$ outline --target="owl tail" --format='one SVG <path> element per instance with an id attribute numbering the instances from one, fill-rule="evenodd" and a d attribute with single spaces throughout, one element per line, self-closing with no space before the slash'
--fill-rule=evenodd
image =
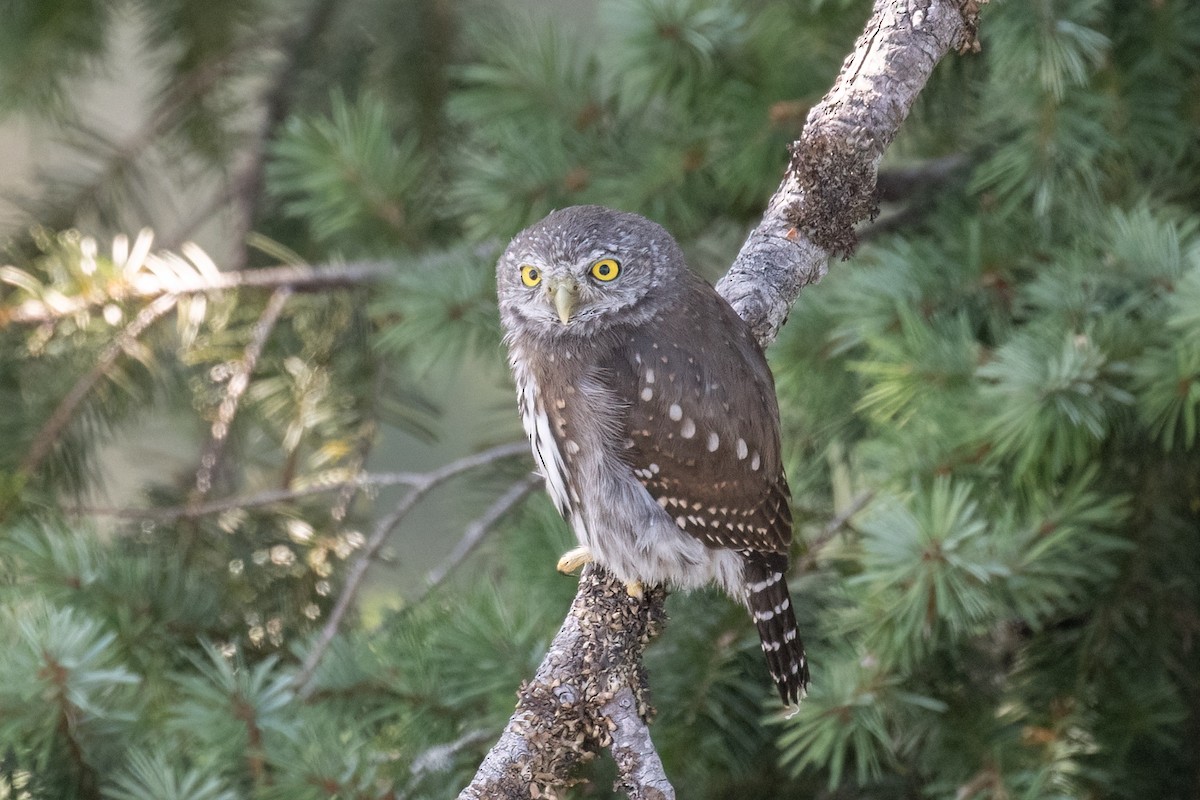
<path id="1" fill-rule="evenodd" d="M 789 590 L 784 576 L 787 566 L 787 558 L 784 554 L 756 553 L 747 557 L 743 573 L 747 591 L 745 602 L 757 628 L 769 670 L 783 703 L 790 706 L 797 705 L 806 692 L 809 679 L 809 671 L 802 640 L 799 636 Z"/>

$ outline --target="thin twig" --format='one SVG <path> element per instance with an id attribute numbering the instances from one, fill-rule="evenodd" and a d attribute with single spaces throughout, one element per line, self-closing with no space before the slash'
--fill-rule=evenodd
<path id="1" fill-rule="evenodd" d="M 239 407 L 241 398 L 247 388 L 260 356 L 286 304 L 294 292 L 290 286 L 283 286 L 274 291 L 253 327 L 242 357 L 229 380 L 225 394 L 218 408 L 217 417 L 210 428 L 210 437 L 202 452 L 196 476 L 195 486 L 190 502 L 197 505 L 211 490 L 213 479 L 222 458 L 230 429 Z"/>
<path id="2" fill-rule="evenodd" d="M 795 569 L 799 573 L 807 572 L 814 567 L 820 551 L 840 532 L 849 525 L 850 520 L 873 499 L 876 493 L 874 489 L 869 489 L 861 492 L 851 499 L 847 506 L 843 509 L 823 527 L 821 533 L 807 543 L 807 549 L 797 564 Z"/>
<path id="3" fill-rule="evenodd" d="M 453 551 L 440 563 L 428 572 L 425 579 L 425 586 L 417 597 L 412 600 L 413 604 L 420 602 L 469 556 L 501 519 L 542 483 L 541 477 L 535 474 L 531 474 L 516 482 L 490 505 L 487 510 L 467 526 Z"/>
<path id="4" fill-rule="evenodd" d="M 343 491 L 349 488 L 375 486 L 418 485 L 425 479 L 425 473 L 395 472 L 362 474 L 345 480 L 318 481 L 310 485 L 295 488 L 267 490 L 253 494 L 232 497 L 193 506 L 179 506 L 137 509 L 88 506 L 76 506 L 64 508 L 64 513 L 77 516 L 89 516 L 169 522 L 218 514 L 233 510 L 255 508 L 287 502 L 318 494 Z"/>
<path id="5" fill-rule="evenodd" d="M 312 691 L 312 683 L 317 667 L 339 630 L 342 622 L 354 602 L 368 568 L 392 531 L 428 492 L 445 482 L 465 472 L 528 452 L 528 443 L 521 442 L 501 445 L 452 462 L 424 475 L 421 480 L 413 484 L 410 492 L 401 500 L 393 511 L 377 523 L 358 558 L 347 571 L 341 591 L 330 614 L 308 653 L 293 683 L 298 694 L 303 698 Z"/>
<path id="6" fill-rule="evenodd" d="M 145 307 L 135 317 L 100 354 L 96 364 L 76 382 L 34 438 L 30 448 L 20 466 L 20 472 L 26 475 L 36 472 L 75 415 L 77 408 L 96 385 L 110 370 L 122 353 L 133 344 L 150 325 L 175 307 L 179 297 L 173 294 L 163 294 Z"/>

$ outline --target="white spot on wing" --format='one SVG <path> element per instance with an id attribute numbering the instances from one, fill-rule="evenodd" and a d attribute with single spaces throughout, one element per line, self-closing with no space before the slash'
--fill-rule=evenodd
<path id="1" fill-rule="evenodd" d="M 709 452 L 715 452 L 719 446 L 719 435 L 715 432 L 710 432 L 707 439 L 707 448 Z"/>
<path id="2" fill-rule="evenodd" d="M 736 445 L 737 456 L 739 460 L 747 458 L 748 452 L 748 446 L 744 439 L 738 438 Z"/>
<path id="3" fill-rule="evenodd" d="M 686 439 L 692 438 L 696 432 L 696 426 L 694 422 L 691 418 L 688 418 L 683 421 L 681 432 L 681 436 Z"/>
<path id="4" fill-rule="evenodd" d="M 647 386 L 642 389 L 640 396 L 643 401 L 650 401 L 653 397 L 653 389 L 649 386 Z"/>
<path id="5" fill-rule="evenodd" d="M 669 416 L 671 420 L 678 421 L 682 419 L 682 409 L 680 405 L 674 402 L 669 408 Z"/>

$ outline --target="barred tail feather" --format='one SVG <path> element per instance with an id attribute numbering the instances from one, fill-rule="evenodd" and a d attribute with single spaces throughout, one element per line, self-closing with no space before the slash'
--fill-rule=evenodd
<path id="1" fill-rule="evenodd" d="M 809 671 L 802 640 L 799 636 L 789 590 L 784 575 L 788 561 L 783 554 L 754 553 L 747 556 L 743 575 L 747 589 L 745 602 L 757 628 L 770 673 L 784 705 L 797 705 L 806 692 L 809 679 Z"/>

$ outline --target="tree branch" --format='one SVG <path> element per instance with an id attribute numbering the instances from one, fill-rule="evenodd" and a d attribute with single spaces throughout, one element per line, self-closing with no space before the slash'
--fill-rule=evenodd
<path id="1" fill-rule="evenodd" d="M 620 785 L 635 799 L 658 800 L 675 797 L 651 743 L 646 723 L 651 713 L 645 697 L 646 681 L 642 663 L 642 651 L 661 625 L 665 592 L 656 587 L 640 598 L 632 598 L 621 583 L 591 563 L 583 571 L 578 592 L 568 614 L 532 681 L 521 687 L 517 708 L 500 738 L 484 760 L 471 784 L 459 796 L 459 800 L 544 797 L 552 787 L 566 785 L 575 766 L 588 760 L 601 748 L 612 748 L 620 770 Z"/>
<path id="2" fill-rule="evenodd" d="M 874 490 L 864 490 L 851 499 L 846 508 L 842 509 L 833 519 L 829 520 L 817 537 L 808 543 L 804 554 L 799 560 L 795 567 L 795 571 L 799 573 L 807 572 L 815 567 L 819 553 L 839 532 L 848 526 L 851 519 L 874 498 L 875 494 Z"/>
<path id="3" fill-rule="evenodd" d="M 101 379 L 108 373 L 122 353 L 132 346 L 146 329 L 176 305 L 178 298 L 175 294 L 162 294 L 141 310 L 138 314 L 101 353 L 95 365 L 75 383 L 34 438 L 29 451 L 21 463 L 20 472 L 25 475 L 31 475 L 39 468 L 73 418 L 78 407 Z"/>
<path id="4" fill-rule="evenodd" d="M 192 506 L 187 505 L 157 508 L 144 508 L 140 509 L 86 506 L 75 506 L 64 509 L 65 513 L 80 516 L 96 516 L 129 519 L 143 519 L 167 522 L 213 515 L 236 509 L 254 508 L 292 501 L 317 494 L 342 491 L 367 486 L 419 485 L 427 478 L 425 473 L 396 472 L 362 474 L 343 480 L 319 480 L 309 485 L 295 488 L 267 490 L 253 494 L 236 496 Z"/>
<path id="5" fill-rule="evenodd" d="M 310 291 L 341 287 L 351 287 L 378 282 L 393 272 L 393 266 L 386 262 L 354 262 L 343 265 L 305 266 L 284 266 L 209 274 L 165 275 L 138 271 L 133 279 L 121 284 L 104 286 L 101 291 L 75 297 L 58 299 L 53 304 L 32 299 L 10 308 L 0 308 L 0 328 L 15 323 L 22 324 L 51 322 L 108 303 L 172 295 L 186 295 L 241 288 L 273 289 L 286 286 L 298 291 Z"/>
<path id="6" fill-rule="evenodd" d="M 748 237 L 731 268 L 716 287 L 750 326 L 763 347 L 774 341 L 801 289 L 825 276 L 830 255 L 849 256 L 856 243 L 854 225 L 875 213 L 875 183 L 879 163 L 937 63 L 951 48 L 970 49 L 974 42 L 975 21 L 972 0 L 877 0 L 874 11 L 829 93 L 809 113 L 801 138 L 791 146 L 792 158 L 759 226 Z"/>
<path id="7" fill-rule="evenodd" d="M 343 0 L 313 0 L 300 22 L 283 36 L 280 49 L 283 56 L 283 62 L 263 96 L 263 117 L 257 134 L 247 147 L 245 161 L 232 181 L 231 198 L 236 201 L 237 213 L 231 238 L 239 245 L 233 266 L 240 268 L 246 262 L 246 242 L 260 214 L 259 203 L 264 188 L 264 166 L 269 149 L 279 127 L 286 119 L 291 107 L 299 72 L 309 64 L 321 36 L 331 23 Z"/>
<path id="8" fill-rule="evenodd" d="M 791 162 L 758 227 L 749 236 L 731 269 L 717 287 L 766 348 L 776 337 L 801 289 L 825 275 L 830 254 L 848 255 L 855 244 L 853 226 L 873 213 L 876 175 L 881 158 L 938 61 L 952 48 L 973 49 L 978 0 L 876 0 L 873 14 L 830 92 L 810 113 L 801 139 L 793 145 Z M 619 769 L 619 786 L 634 799 L 675 797 L 648 736 L 649 711 L 640 657 L 662 614 L 663 592 L 653 590 L 641 601 L 630 600 L 621 584 L 601 569 L 589 564 L 567 618 L 532 681 L 521 688 L 516 712 L 460 798 L 527 798 L 544 787 L 567 785 L 574 765 L 598 748 L 611 747 Z M 631 698 L 636 723 L 610 705 L 618 696 Z"/>
<path id="9" fill-rule="evenodd" d="M 517 505 L 537 487 L 543 483 L 541 477 L 531 473 L 515 483 L 503 494 L 480 516 L 467 526 L 457 545 L 447 558 L 427 573 L 425 587 L 419 596 L 413 599 L 414 604 L 418 602 L 437 586 L 472 553 L 482 540 L 509 511 Z"/>

